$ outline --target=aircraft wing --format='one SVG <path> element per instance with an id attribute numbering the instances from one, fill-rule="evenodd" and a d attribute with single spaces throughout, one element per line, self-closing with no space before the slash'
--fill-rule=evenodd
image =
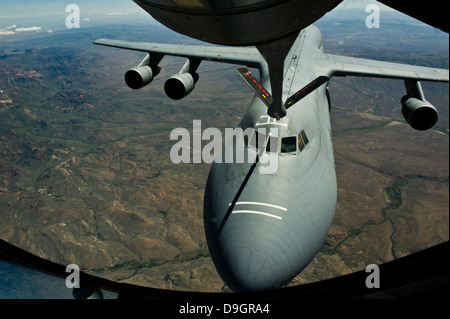
<path id="1" fill-rule="evenodd" d="M 438 119 L 438 113 L 435 107 L 425 99 L 420 81 L 449 82 L 449 70 L 404 64 L 349 57 L 336 55 L 326 54 L 325 57 L 326 61 L 323 61 L 324 70 L 324 76 L 330 78 L 333 76 L 353 76 L 372 77 L 396 79 L 404 80 L 406 95 L 401 98 L 402 112 L 403 116 L 410 126 L 417 130 L 425 130 L 429 129 L 435 125 Z"/>
<path id="2" fill-rule="evenodd" d="M 356 76 L 373 77 L 399 79 L 408 79 L 420 81 L 449 82 L 449 70 L 396 63 L 378 61 L 366 59 L 327 54 L 329 61 L 329 71 L 328 76 Z"/>
<path id="3" fill-rule="evenodd" d="M 205 45 L 201 46 L 195 45 L 182 45 L 139 42 L 118 40 L 106 39 L 96 39 L 94 44 L 112 47 L 163 55 L 167 55 L 195 59 L 242 65 L 261 69 L 265 63 L 264 60 L 256 48 L 249 48 Z"/>

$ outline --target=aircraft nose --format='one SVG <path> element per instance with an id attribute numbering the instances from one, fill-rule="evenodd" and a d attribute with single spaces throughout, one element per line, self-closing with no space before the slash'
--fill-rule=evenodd
<path id="1" fill-rule="evenodd" d="M 258 249 L 245 247 L 237 247 L 229 250 L 224 254 L 224 258 L 228 264 L 226 277 L 228 277 L 227 284 L 234 291 L 252 291 L 273 289 L 281 286 L 281 281 L 279 276 L 283 273 L 278 262 L 268 254 Z"/>

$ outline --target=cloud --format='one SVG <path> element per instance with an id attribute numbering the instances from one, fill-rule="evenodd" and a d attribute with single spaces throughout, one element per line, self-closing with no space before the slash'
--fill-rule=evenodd
<path id="1" fill-rule="evenodd" d="M 34 27 L 29 27 L 17 28 L 16 27 L 15 32 L 25 32 L 42 31 L 42 28 L 38 26 L 32 26 Z"/>
<path id="2" fill-rule="evenodd" d="M 113 13 L 107 13 L 106 15 L 112 16 L 121 15 L 129 15 L 129 14 L 127 11 L 126 13 L 122 12 L 117 12 Z"/>
<path id="3" fill-rule="evenodd" d="M 16 33 L 13 31 L 2 29 L 0 29 L 0 35 L 11 35 Z"/>
<path id="4" fill-rule="evenodd" d="M 43 29 L 39 26 L 25 27 L 18 27 L 15 24 L 4 28 L 0 28 L 0 35 L 13 35 L 18 33 L 27 32 L 41 32 L 42 30 Z"/>
<path id="5" fill-rule="evenodd" d="M 15 31 L 13 29 L 17 27 L 17 25 L 12 25 L 4 28 L 0 28 L 0 35 L 8 35 L 15 34 Z"/>

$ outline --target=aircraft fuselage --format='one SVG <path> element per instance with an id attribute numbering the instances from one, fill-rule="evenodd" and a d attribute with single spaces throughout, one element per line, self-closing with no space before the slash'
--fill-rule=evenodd
<path id="1" fill-rule="evenodd" d="M 294 278 L 314 257 L 323 243 L 332 223 L 336 204 L 337 190 L 331 134 L 329 107 L 326 92 L 326 85 L 322 85 L 292 107 L 284 118 L 277 120 L 267 115 L 267 106 L 255 96 L 239 124 L 242 129 L 252 128 L 256 132 L 263 128 L 267 131 L 260 162 L 255 163 L 214 163 L 209 174 L 204 199 L 204 225 L 210 253 L 218 272 L 230 288 L 235 291 L 263 290 L 281 287 Z M 317 27 L 310 26 L 300 33 L 285 60 L 283 87 L 283 101 L 321 74 L 320 66 L 315 66 L 314 59 L 318 57 L 323 58 L 322 37 Z M 277 167 L 275 173 L 265 173 L 268 164 L 262 161 L 266 156 L 276 156 Z M 278 138 L 272 136 L 278 148 L 267 147 L 270 129 L 276 129 Z M 261 81 L 265 87 L 270 87 L 268 75 L 263 70 Z M 249 141 L 244 147 L 252 147 Z"/>

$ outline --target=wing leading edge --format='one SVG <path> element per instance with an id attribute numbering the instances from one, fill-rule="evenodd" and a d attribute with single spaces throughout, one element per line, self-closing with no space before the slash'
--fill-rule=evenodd
<path id="1" fill-rule="evenodd" d="M 261 70 L 264 68 L 266 63 L 256 48 L 250 48 L 209 46 L 185 45 L 165 44 L 142 42 L 136 42 L 119 40 L 105 39 L 96 39 L 94 44 L 131 50 L 157 54 L 174 56 L 200 60 L 204 60 L 241 65 L 249 67 L 257 68 Z"/>

